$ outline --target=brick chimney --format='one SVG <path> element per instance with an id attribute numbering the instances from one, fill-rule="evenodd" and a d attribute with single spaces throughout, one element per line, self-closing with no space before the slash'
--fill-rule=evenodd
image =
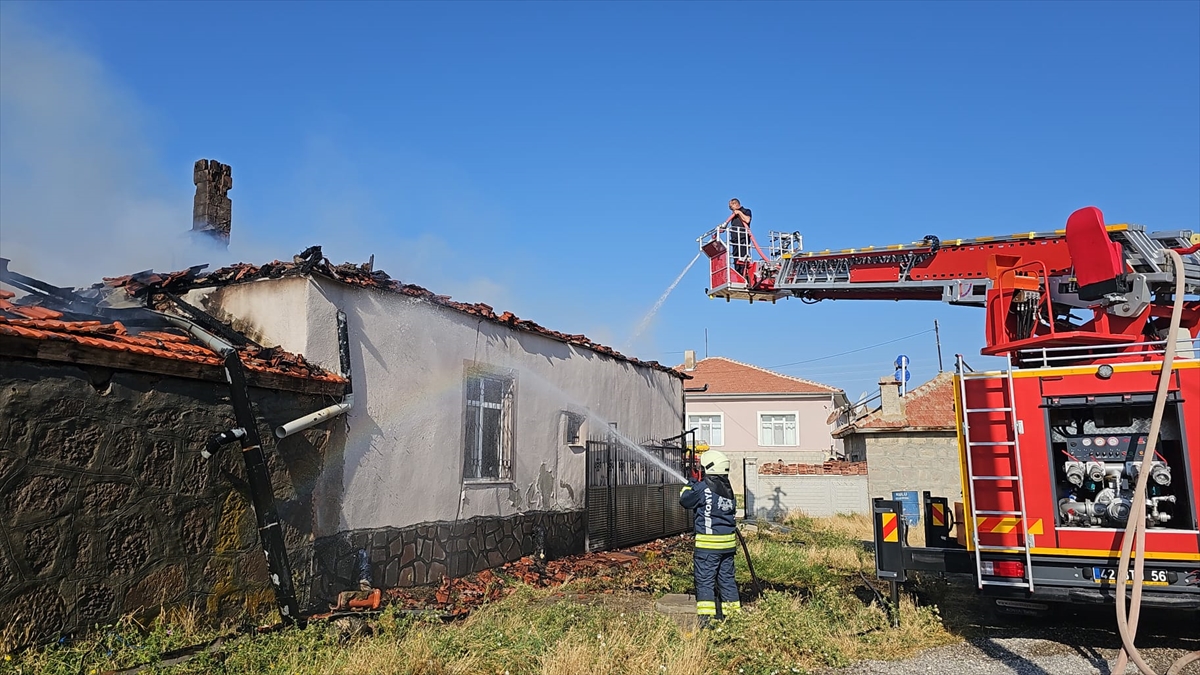
<path id="1" fill-rule="evenodd" d="M 885 421 L 902 421 L 906 420 L 905 399 L 900 396 L 900 383 L 891 377 L 883 377 L 879 381 L 881 396 L 881 418 Z"/>
<path id="2" fill-rule="evenodd" d="M 231 167 L 214 160 L 202 159 L 194 164 L 194 182 L 196 189 L 194 204 L 192 231 L 211 237 L 222 246 L 228 247 L 231 228 L 231 201 L 226 194 L 232 187 Z"/>
<path id="3" fill-rule="evenodd" d="M 696 367 L 696 354 L 695 350 L 685 350 L 684 355 L 684 371 L 693 371 Z"/>

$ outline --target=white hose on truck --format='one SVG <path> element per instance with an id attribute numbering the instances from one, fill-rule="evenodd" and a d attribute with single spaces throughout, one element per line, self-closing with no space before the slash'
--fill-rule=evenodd
<path id="1" fill-rule="evenodd" d="M 1121 543 L 1120 560 L 1116 579 L 1118 586 L 1116 594 L 1117 622 L 1123 646 L 1112 673 L 1123 675 L 1129 659 L 1135 663 L 1143 675 L 1157 675 L 1144 659 L 1134 644 L 1139 616 L 1143 584 L 1146 528 L 1146 508 L 1145 497 L 1150 471 L 1146 468 L 1153 460 L 1166 403 L 1181 321 L 1185 290 L 1185 282 L 1182 256 L 1174 250 L 1164 249 L 1164 253 L 1172 260 L 1176 283 L 1173 305 L 1148 438 L 1134 494 L 1132 507 Z M 1169 668 L 1166 675 L 1174 675 L 1192 662 L 1200 659 L 1200 650 L 1185 655 Z M 1133 583 L 1128 615 L 1126 611 L 1126 588 L 1124 584 L 1129 572 L 1132 557 L 1134 569 Z"/>

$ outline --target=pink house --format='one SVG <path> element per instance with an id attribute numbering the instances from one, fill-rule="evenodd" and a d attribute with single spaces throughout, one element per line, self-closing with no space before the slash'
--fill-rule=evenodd
<path id="1" fill-rule="evenodd" d="M 685 384 L 686 428 L 698 430 L 698 438 L 731 458 L 731 481 L 736 492 L 743 492 L 743 459 L 755 458 L 760 462 L 780 462 L 788 464 L 821 464 L 830 459 L 841 458 L 841 442 L 832 437 L 834 426 L 828 420 L 835 409 L 848 403 L 844 392 L 838 388 L 797 377 L 785 375 L 723 357 L 711 357 L 696 361 L 690 350 L 681 369 L 693 378 Z"/>

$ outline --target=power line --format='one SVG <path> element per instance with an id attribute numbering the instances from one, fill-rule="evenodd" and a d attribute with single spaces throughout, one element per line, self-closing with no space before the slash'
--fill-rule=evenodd
<path id="1" fill-rule="evenodd" d="M 822 357 L 767 367 L 770 369 L 780 368 L 810 363 L 825 360 L 868 350 L 920 336 L 926 334 L 933 333 L 934 329 L 928 329 L 910 335 L 879 343 L 865 347 Z"/>

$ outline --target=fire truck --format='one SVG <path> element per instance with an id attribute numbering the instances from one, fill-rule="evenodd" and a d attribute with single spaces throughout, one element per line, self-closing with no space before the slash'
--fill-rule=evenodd
<path id="1" fill-rule="evenodd" d="M 720 225 L 697 240 L 709 261 L 709 297 L 757 302 L 796 298 L 808 304 L 823 300 L 930 300 L 985 309 L 985 355 L 1004 358 L 1002 370 L 974 372 L 959 355 L 956 360 L 955 399 L 962 498 L 952 513 L 948 496 L 923 495 L 924 547 L 909 546 L 900 501 L 873 500 L 878 578 L 901 583 L 918 571 L 972 572 L 979 591 L 1010 611 L 1040 613 L 1056 603 L 1113 603 L 1135 574 L 1121 571 L 1121 549 L 1130 531 L 1145 527 L 1139 587 L 1144 605 L 1200 610 L 1200 360 L 1195 339 L 1200 328 L 1200 236 L 1187 230 L 1154 231 L 1132 224 L 1105 225 L 1099 208 L 1087 207 L 1071 214 L 1064 229 L 968 239 L 943 239 L 931 235 L 910 244 L 804 252 L 800 233 L 771 232 L 764 248 L 745 234 Z"/>

